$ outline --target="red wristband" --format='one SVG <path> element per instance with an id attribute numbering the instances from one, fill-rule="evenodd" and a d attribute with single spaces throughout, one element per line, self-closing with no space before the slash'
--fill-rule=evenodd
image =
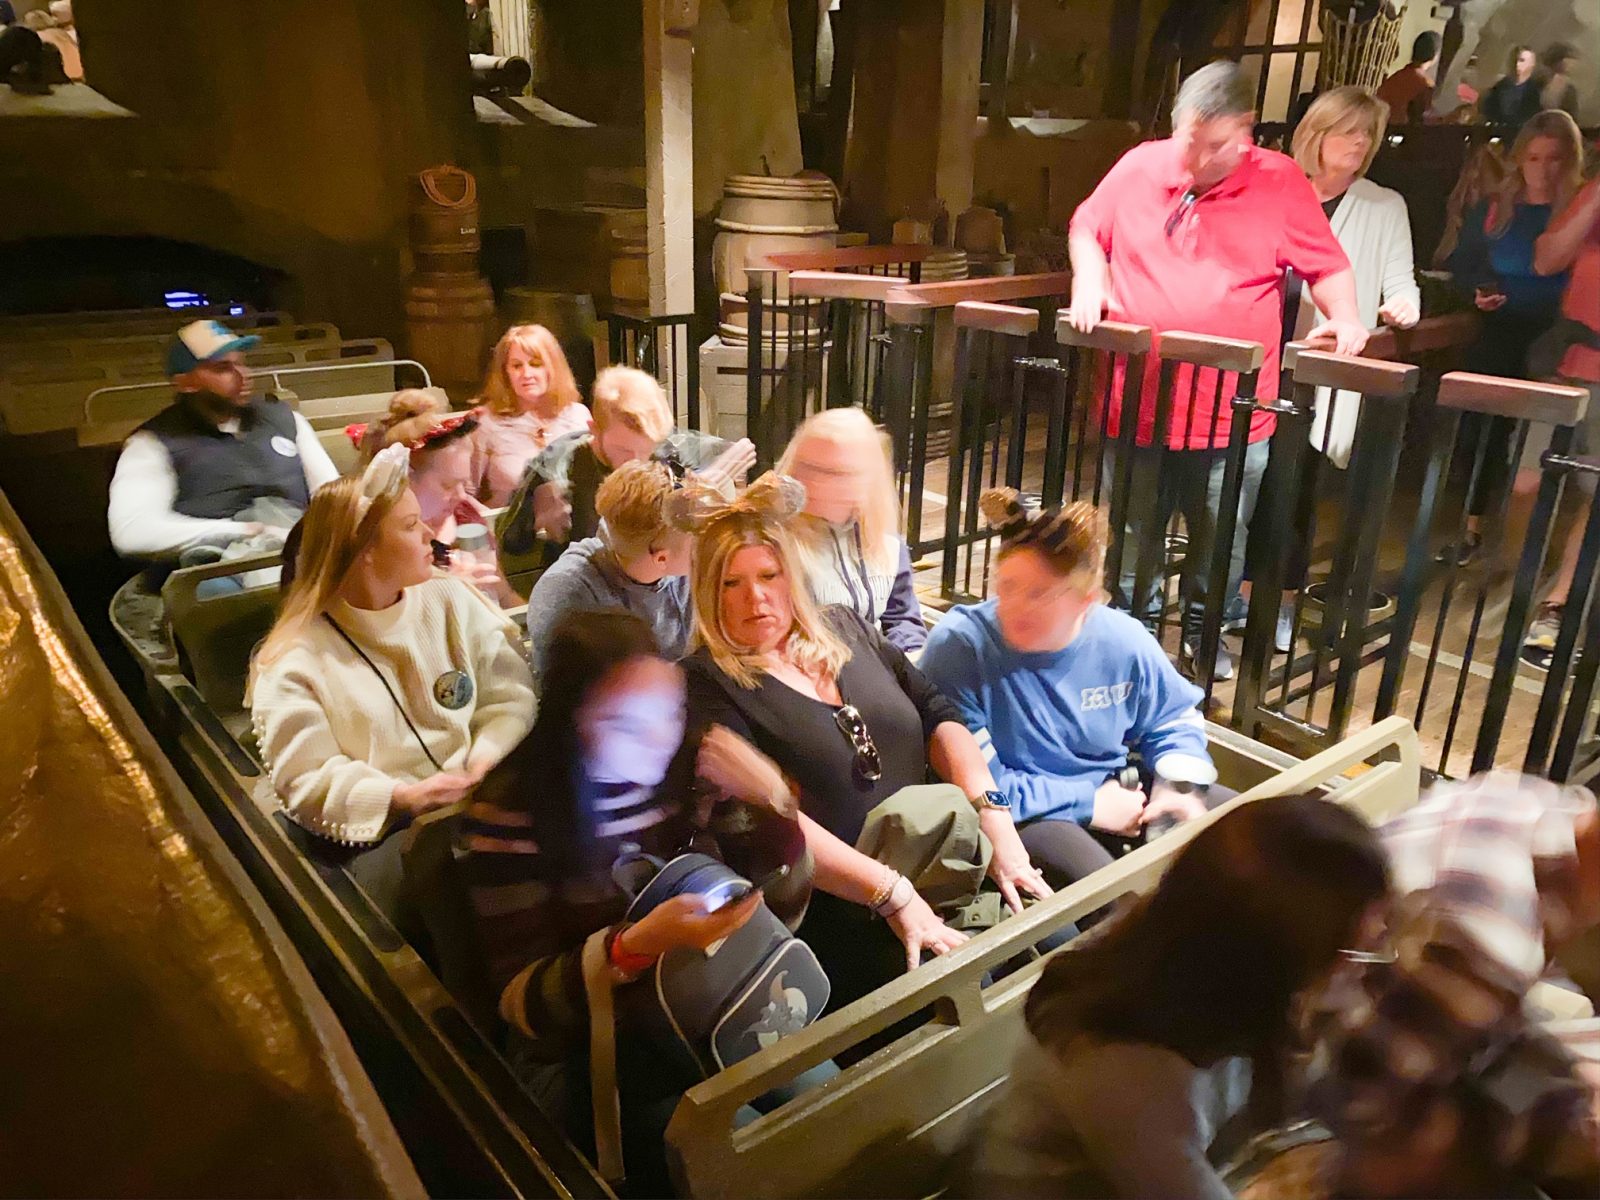
<path id="1" fill-rule="evenodd" d="M 620 924 L 612 932 L 607 942 L 607 957 L 611 966 L 620 973 L 629 976 L 637 976 L 650 968 L 656 960 L 653 956 L 628 952 L 620 943 L 621 934 L 630 926 Z"/>

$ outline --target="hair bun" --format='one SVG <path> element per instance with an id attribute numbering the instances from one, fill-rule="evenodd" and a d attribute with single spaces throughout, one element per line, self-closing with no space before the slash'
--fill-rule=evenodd
<path id="1" fill-rule="evenodd" d="M 1020 493 L 1014 488 L 990 488 L 982 493 L 979 503 L 980 510 L 990 526 L 1003 535 L 1009 530 L 1026 525 L 1030 518 L 1022 503 Z"/>

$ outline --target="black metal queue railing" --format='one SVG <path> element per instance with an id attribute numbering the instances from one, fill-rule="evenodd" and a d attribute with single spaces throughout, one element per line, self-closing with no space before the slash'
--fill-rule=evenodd
<path id="1" fill-rule="evenodd" d="M 914 557 L 941 549 L 941 537 L 925 535 L 926 488 L 930 467 L 949 452 L 952 404 L 948 370 L 955 308 L 964 299 L 991 297 L 1034 306 L 1047 330 L 1064 295 L 1067 279 L 1062 273 L 918 284 L 892 277 L 763 269 L 748 270 L 747 429 L 757 448 L 758 468 L 776 461 L 796 427 L 810 414 L 824 408 L 859 405 L 888 432 L 906 524 L 907 540 Z"/>
<path id="2" fill-rule="evenodd" d="M 1268 493 L 1254 517 L 1265 553 L 1254 555 L 1252 585 L 1233 712 L 1236 726 L 1258 737 L 1268 727 L 1288 739 L 1320 746 L 1339 740 L 1347 733 L 1357 678 L 1373 639 L 1387 631 L 1387 616 L 1373 621 L 1369 600 L 1375 589 L 1381 539 L 1392 498 L 1409 411 L 1422 372 L 1415 366 L 1322 353 L 1292 342 L 1284 351 L 1284 368 L 1290 380 L 1287 397 L 1255 406 L 1277 418 L 1270 450 L 1274 470 Z M 1275 635 L 1284 596 L 1291 596 L 1289 652 L 1275 653 Z M 1331 541 L 1326 577 L 1310 580 L 1315 548 Z M 1328 512 L 1318 501 L 1326 493 L 1335 498 Z"/>
<path id="3" fill-rule="evenodd" d="M 1582 782 L 1600 773 L 1596 694 L 1600 678 L 1600 614 L 1593 603 L 1600 566 L 1600 512 L 1586 505 L 1600 462 L 1570 453 L 1586 395 L 1574 387 L 1437 372 L 1435 352 L 1472 336 L 1467 318 L 1439 318 L 1398 339 L 1400 353 L 1430 362 L 1430 368 L 1289 347 L 1282 400 L 1256 400 L 1242 369 L 1210 546 L 1199 546 L 1148 520 L 1130 540 L 1126 513 L 1152 500 L 1128 462 L 1140 452 L 1154 460 L 1156 487 L 1169 473 L 1171 440 L 1113 419 L 1118 377 L 1135 378 L 1153 355 L 1160 384 L 1153 405 L 1154 428 L 1177 434 L 1198 409 L 1183 364 L 1250 366 L 1234 348 L 1109 322 L 1084 335 L 1062 325 L 1063 356 L 1054 369 L 1030 352 L 1035 314 L 1007 306 L 965 305 L 959 310 L 953 447 L 947 471 L 941 592 L 960 602 L 987 595 L 992 541 L 976 510 L 982 488 L 1002 483 L 1036 493 L 1044 505 L 1085 498 L 1111 509 L 1107 583 L 1115 591 L 1134 572 L 1136 597 L 1153 581 L 1160 592 L 1156 610 L 1142 613 L 1205 690 L 1214 713 L 1243 731 L 1309 751 L 1394 712 L 1410 717 L 1424 736 L 1435 774 L 1458 775 L 1500 766 Z M 1237 684 L 1219 690 L 1210 655 L 1224 634 L 1226 569 L 1254 414 L 1273 416 L 1269 480 L 1254 518 L 1256 549 Z M 1578 540 L 1576 571 L 1546 672 L 1523 662 L 1523 640 L 1568 536 Z M 1211 556 L 1199 645 L 1167 636 L 1185 600 L 1169 586 L 1195 552 Z M 1198 410 L 1215 433 L 1216 399 L 1229 385 L 1208 378 Z M 1290 652 L 1275 650 L 1277 619 L 1286 592 L 1292 602 Z M 1469 553 L 1468 516 L 1478 514 L 1483 542 Z M 1395 336 L 1377 335 L 1373 352 L 1396 354 Z"/>
<path id="4" fill-rule="evenodd" d="M 1061 347 L 1057 356 L 1035 355 L 1027 345 L 1037 314 L 1004 306 L 963 304 L 957 308 L 956 380 L 952 426 L 957 432 L 947 470 L 941 591 L 948 600 L 974 600 L 987 594 L 994 545 L 978 511 L 977 499 L 985 487 L 1003 485 L 1033 494 L 1044 507 L 1085 499 L 1107 509 L 1112 533 L 1104 578 L 1118 605 L 1135 610 L 1169 650 L 1184 660 L 1210 701 L 1216 687 L 1217 654 L 1233 554 L 1244 478 L 1242 465 L 1228 462 L 1225 417 L 1231 395 L 1241 395 L 1247 415 L 1264 351 L 1260 344 L 1181 333 L 1167 334 L 1158 347 L 1147 327 L 1104 321 L 1088 334 L 1072 328 L 1064 315 L 1045 327 Z M 1177 476 L 1202 470 L 1217 477 L 1214 529 L 1179 532 Z M 1139 381 L 1138 398 L 1123 420 L 1126 381 Z M 1185 575 L 1206 580 L 1204 591 L 1183 592 Z"/>
<path id="5" fill-rule="evenodd" d="M 1434 732 L 1440 748 L 1432 769 L 1443 775 L 1507 766 L 1564 779 L 1593 768 L 1593 664 L 1576 652 L 1589 633 L 1583 622 L 1600 558 L 1600 524 L 1591 512 L 1584 522 L 1583 550 L 1547 673 L 1522 663 L 1523 638 L 1555 564 L 1547 562 L 1557 534 L 1571 527 L 1560 519 L 1563 492 L 1600 471 L 1596 462 L 1568 455 L 1587 397 L 1583 389 L 1454 372 L 1440 379 L 1432 443 L 1397 591 L 1397 606 L 1373 715 L 1408 714 L 1421 732 Z M 1469 551 L 1467 532 L 1474 511 L 1479 516 L 1481 543 Z M 1547 448 L 1519 471 L 1524 450 Z M 1509 469 L 1494 471 L 1509 444 Z M 1506 744 L 1507 724 L 1515 724 L 1515 736 Z"/>
<path id="6" fill-rule="evenodd" d="M 691 336 L 694 314 L 658 315 L 641 306 L 617 305 L 604 310 L 602 316 L 608 326 L 609 362 L 645 370 L 663 384 L 677 424 L 682 428 L 701 429 L 701 415 L 698 356 Z"/>

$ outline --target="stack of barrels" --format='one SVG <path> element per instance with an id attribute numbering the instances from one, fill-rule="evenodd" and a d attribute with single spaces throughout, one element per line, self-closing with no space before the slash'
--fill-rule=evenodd
<path id="1" fill-rule="evenodd" d="M 413 178 L 409 216 L 409 231 L 414 270 L 406 286 L 405 309 L 410 354 L 428 368 L 435 385 L 444 387 L 454 400 L 462 401 L 477 394 L 494 336 L 495 301 L 491 287 L 479 270 L 478 204 L 475 178 L 469 172 L 452 166 L 437 166 L 426 169 Z"/>

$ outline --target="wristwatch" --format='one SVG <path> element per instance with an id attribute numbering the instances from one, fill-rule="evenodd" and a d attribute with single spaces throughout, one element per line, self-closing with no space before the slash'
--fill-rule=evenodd
<path id="1" fill-rule="evenodd" d="M 971 800 L 974 806 L 980 811 L 991 809 L 1000 810 L 1009 813 L 1012 807 L 1008 798 L 1001 792 L 997 790 L 987 790 Z"/>

